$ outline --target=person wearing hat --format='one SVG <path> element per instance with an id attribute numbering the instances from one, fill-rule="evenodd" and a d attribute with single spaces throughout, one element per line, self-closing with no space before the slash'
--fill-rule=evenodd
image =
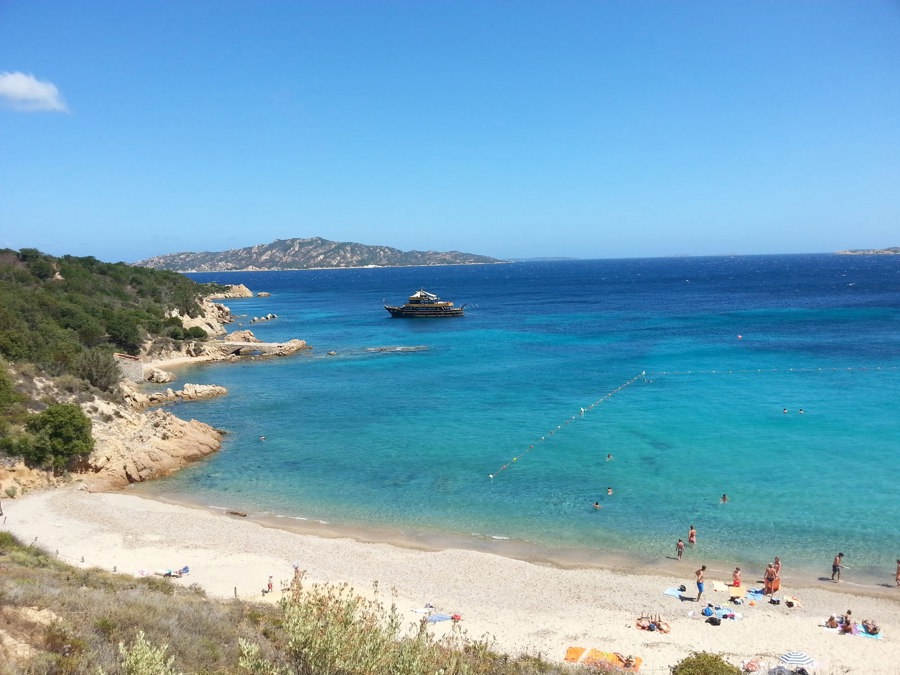
<path id="1" fill-rule="evenodd" d="M 839 582 L 841 573 L 842 565 L 842 559 L 845 555 L 841 552 L 839 552 L 833 561 L 832 570 L 832 575 L 831 579 L 834 581 Z"/>

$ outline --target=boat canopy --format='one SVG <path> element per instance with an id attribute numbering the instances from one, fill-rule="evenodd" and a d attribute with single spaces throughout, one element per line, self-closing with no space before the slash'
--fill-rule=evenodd
<path id="1" fill-rule="evenodd" d="M 438 296 L 421 289 L 409 297 L 410 301 L 423 301 L 434 302 L 438 300 Z"/>

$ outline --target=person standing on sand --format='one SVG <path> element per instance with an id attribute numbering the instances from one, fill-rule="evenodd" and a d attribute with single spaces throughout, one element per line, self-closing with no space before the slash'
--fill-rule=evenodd
<path id="1" fill-rule="evenodd" d="M 702 594 L 704 590 L 704 580 L 706 568 L 706 565 L 702 565 L 700 569 L 696 570 L 695 574 L 696 578 L 696 585 L 698 590 L 697 601 L 698 603 L 700 601 Z"/>
<path id="2" fill-rule="evenodd" d="M 900 559 L 898 559 L 897 562 L 897 568 L 895 576 L 896 585 L 900 588 Z"/>
<path id="3" fill-rule="evenodd" d="M 840 582 L 841 570 L 843 566 L 842 561 L 844 554 L 840 551 L 837 556 L 834 558 L 832 568 L 832 575 L 831 577 L 832 581 Z"/>
<path id="4" fill-rule="evenodd" d="M 696 530 L 693 524 L 690 525 L 688 539 L 688 543 L 696 544 L 696 539 L 697 535 Z"/>
<path id="5" fill-rule="evenodd" d="M 685 545 L 682 539 L 679 538 L 676 547 L 676 551 L 677 559 L 681 560 L 683 556 Z M 900 579 L 900 561 L 898 561 L 898 579 Z M 898 585 L 900 585 L 900 581 L 898 581 Z"/>

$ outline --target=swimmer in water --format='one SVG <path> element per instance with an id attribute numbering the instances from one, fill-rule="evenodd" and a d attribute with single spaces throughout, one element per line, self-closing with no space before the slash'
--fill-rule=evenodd
<path id="1" fill-rule="evenodd" d="M 724 504 L 728 502 L 728 499 L 727 494 L 723 493 L 723 494 L 720 501 Z"/>
<path id="2" fill-rule="evenodd" d="M 609 496 L 613 495 L 613 489 L 610 487 L 607 488 L 607 493 Z"/>

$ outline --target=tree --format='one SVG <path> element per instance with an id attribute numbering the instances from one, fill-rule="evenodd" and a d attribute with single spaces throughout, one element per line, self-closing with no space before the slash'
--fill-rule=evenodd
<path id="1" fill-rule="evenodd" d="M 26 428 L 33 436 L 33 442 L 25 457 L 26 461 L 51 468 L 55 471 L 64 469 L 72 458 L 89 455 L 95 445 L 91 433 L 91 421 L 76 404 L 53 404 L 42 412 L 26 420 Z"/>

